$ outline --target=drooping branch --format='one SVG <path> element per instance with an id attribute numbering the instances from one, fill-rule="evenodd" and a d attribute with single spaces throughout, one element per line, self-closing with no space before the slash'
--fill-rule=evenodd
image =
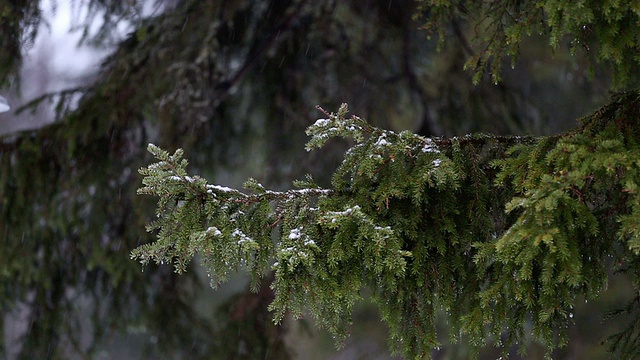
<path id="1" fill-rule="evenodd" d="M 399 133 L 375 128 L 356 116 L 348 116 L 346 104 L 333 114 L 320 109 L 326 117 L 309 126 L 307 150 L 320 148 L 332 137 L 347 137 L 355 142 L 334 174 L 331 189 L 320 189 L 311 178 L 295 184 L 300 188 L 281 192 L 267 190 L 252 178 L 245 184 L 246 192 L 210 184 L 198 176 L 189 176 L 180 149 L 172 155 L 150 144 L 149 150 L 161 161 L 140 170 L 144 186 L 138 192 L 159 197 L 157 220 L 148 227 L 150 231 L 158 230 L 158 241 L 136 249 L 131 256 L 141 261 L 173 262 L 178 272 L 198 252 L 214 286 L 228 277 L 228 273 L 244 266 L 253 277 L 255 283 L 270 270 L 275 271 L 273 306 L 276 322 L 288 311 L 298 316 L 310 310 L 321 325 L 340 337 L 345 336 L 352 308 L 364 287 L 371 288 L 397 347 L 406 356 L 425 354 L 438 343 L 434 324 L 435 310 L 444 309 L 450 314 L 452 336 L 470 335 L 473 345 L 506 334 L 505 350 L 514 343 L 526 344 L 525 327 L 533 325 L 533 334 L 551 349 L 564 344 L 566 334 L 563 329 L 577 295 L 594 296 L 605 289 L 611 255 L 620 263 L 635 264 L 640 236 L 637 219 L 640 213 L 640 173 L 637 112 L 640 96 L 636 92 L 619 95 L 611 104 L 584 120 L 581 129 L 552 137 L 498 137 L 490 135 L 470 135 L 458 138 L 426 138 L 406 131 Z"/>

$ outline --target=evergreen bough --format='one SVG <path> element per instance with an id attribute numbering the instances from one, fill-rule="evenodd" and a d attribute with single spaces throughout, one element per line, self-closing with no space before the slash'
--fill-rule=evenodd
<path id="1" fill-rule="evenodd" d="M 548 38 L 550 47 L 555 50 L 565 47 L 569 48 L 572 54 L 579 54 L 588 59 L 591 74 L 595 74 L 595 63 L 604 64 L 612 76 L 614 87 L 621 88 L 637 83 L 637 68 L 640 63 L 638 52 L 640 45 L 640 4 L 636 1 L 606 0 L 581 0 L 575 1 L 553 0 L 502 1 L 456 0 L 417 0 L 418 8 L 414 17 L 424 19 L 424 28 L 439 35 L 440 47 L 447 38 L 446 33 L 449 27 L 442 24 L 455 23 L 463 19 L 475 30 L 472 44 L 477 46 L 468 49 L 470 53 L 464 68 L 474 71 L 474 82 L 478 83 L 483 76 L 486 68 L 490 69 L 492 80 L 497 84 L 501 79 L 502 59 L 506 56 L 511 58 L 514 67 L 519 54 L 521 44 L 528 36 L 543 36 Z"/>
<path id="2" fill-rule="evenodd" d="M 348 116 L 346 103 L 335 113 L 328 113 L 309 128 L 307 150 L 321 148 L 330 138 L 341 137 L 355 141 L 333 176 L 331 190 L 318 187 L 311 177 L 295 183 L 295 189 L 280 192 L 268 190 L 253 178 L 246 181 L 246 192 L 210 184 L 199 176 L 188 175 L 181 149 L 171 154 L 152 144 L 147 148 L 159 161 L 141 169 L 144 184 L 139 193 L 158 197 L 157 218 L 147 229 L 158 232 L 156 241 L 133 250 L 132 257 L 143 263 L 173 263 L 177 272 L 184 272 L 187 263 L 198 253 L 214 287 L 226 280 L 230 272 L 242 268 L 251 273 L 254 289 L 268 272 L 275 271 L 273 310 L 278 323 L 288 310 L 297 317 L 309 310 L 320 326 L 331 331 L 340 340 L 346 336 L 353 305 L 362 298 L 362 290 L 368 288 L 390 330 L 391 347 L 409 358 L 429 358 L 432 349 L 439 347 L 435 325 L 436 312 L 443 311 L 448 315 L 451 342 L 463 339 L 476 349 L 492 341 L 505 350 L 516 344 L 522 353 L 530 336 L 542 342 L 550 352 L 567 343 L 567 328 L 577 296 L 595 297 L 606 288 L 608 278 L 616 269 L 630 272 L 637 287 L 640 244 L 640 122 L 640 93 L 630 92 L 616 95 L 609 104 L 582 120 L 579 129 L 553 137 L 502 137 L 482 134 L 448 138 L 427 138 L 405 131 L 399 133 L 375 128 L 356 116 Z M 638 318 L 622 333 L 611 336 L 612 351 L 635 351 L 638 346 Z M 627 312 L 637 313 L 635 298 Z"/>

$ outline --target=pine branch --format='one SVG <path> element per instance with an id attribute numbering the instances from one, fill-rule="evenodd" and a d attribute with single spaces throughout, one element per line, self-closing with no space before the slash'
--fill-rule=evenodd
<path id="1" fill-rule="evenodd" d="M 346 336 L 352 308 L 364 287 L 372 289 L 397 350 L 410 357 L 426 354 L 438 344 L 434 318 L 439 308 L 451 314 L 451 337 L 455 342 L 465 333 L 476 347 L 490 338 L 504 338 L 503 348 L 525 341 L 525 328 L 533 325 L 533 336 L 552 349 L 566 344 L 566 324 L 577 295 L 593 297 L 606 288 L 608 259 L 614 255 L 619 263 L 634 263 L 639 251 L 640 171 L 637 115 L 640 96 L 636 92 L 619 95 L 611 104 L 585 119 L 580 129 L 557 136 L 540 138 L 473 135 L 457 138 L 426 138 L 406 131 L 401 133 L 375 128 L 356 116 L 347 116 L 348 108 L 343 104 L 336 114 L 319 109 L 326 117 L 309 126 L 307 150 L 318 148 L 334 137 L 346 137 L 356 142 L 333 175 L 332 189 L 320 189 L 310 177 L 294 184 L 299 188 L 280 192 L 266 189 L 253 178 L 245 183 L 246 192 L 208 183 L 203 178 L 188 175 L 181 149 L 172 155 L 151 144 L 148 150 L 160 161 L 140 170 L 144 184 L 139 193 L 158 197 L 158 219 L 147 229 L 159 232 L 157 241 L 134 250 L 131 257 L 143 262 L 172 262 L 180 273 L 198 252 L 214 286 L 227 279 L 230 272 L 245 267 L 252 276 L 255 288 L 266 272 L 275 271 L 273 312 L 278 323 L 287 311 L 298 317 L 309 310 L 321 325 L 341 339 Z"/>

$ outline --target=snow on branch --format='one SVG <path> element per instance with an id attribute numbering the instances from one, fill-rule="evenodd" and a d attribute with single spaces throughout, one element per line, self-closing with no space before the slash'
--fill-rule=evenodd
<path id="1" fill-rule="evenodd" d="M 243 191 L 209 183 L 199 176 L 188 174 L 181 149 L 171 154 L 151 144 L 148 150 L 159 160 L 140 170 L 144 182 L 138 193 L 158 197 L 157 218 L 147 229 L 158 233 L 156 241 L 133 250 L 132 257 L 142 262 L 172 263 L 180 273 L 194 256 L 198 253 L 214 287 L 226 280 L 231 272 L 246 268 L 257 287 L 260 278 L 273 270 L 275 299 L 271 305 L 276 323 L 288 312 L 297 317 L 310 310 L 320 326 L 329 329 L 339 340 L 346 336 L 353 305 L 360 299 L 362 288 L 370 288 L 384 320 L 389 326 L 392 342 L 407 358 L 427 353 L 438 344 L 434 317 L 441 309 L 451 316 L 451 337 L 457 340 L 466 335 L 477 345 L 492 337 L 506 339 L 505 348 L 525 341 L 525 329 L 552 350 L 566 339 L 565 325 L 577 296 L 593 297 L 606 288 L 611 263 L 634 265 L 640 252 L 640 161 L 638 93 L 628 93 L 585 119 L 580 129 L 551 137 L 507 137 L 479 134 L 448 138 L 426 138 L 407 131 L 397 132 L 375 128 L 356 116 L 348 116 L 346 103 L 335 114 L 318 109 L 325 115 L 309 127 L 307 151 L 321 147 L 331 138 L 340 137 L 355 141 L 332 176 L 331 189 L 320 188 L 310 176 L 287 191 L 270 191 L 254 179 L 247 180 Z"/>

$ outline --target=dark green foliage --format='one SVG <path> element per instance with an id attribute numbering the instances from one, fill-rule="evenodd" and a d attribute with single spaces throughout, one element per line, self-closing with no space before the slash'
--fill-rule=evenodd
<path id="1" fill-rule="evenodd" d="M 638 25 L 640 18 L 640 7 L 634 1 L 604 0 L 576 1 L 550 0 L 508 1 L 489 2 L 474 0 L 467 1 L 459 0 L 419 0 L 419 10 L 414 17 L 420 18 L 424 14 L 426 29 L 438 32 L 441 44 L 445 41 L 447 28 L 441 25 L 453 20 L 455 24 L 462 19 L 466 19 L 475 32 L 474 44 L 478 46 L 469 52 L 466 66 L 475 72 L 474 81 L 479 82 L 486 68 L 490 67 L 493 81 L 497 83 L 501 79 L 502 57 L 510 56 L 514 65 L 520 52 L 520 46 L 525 38 L 537 35 L 544 35 L 553 49 L 569 47 L 572 53 L 584 55 L 595 67 L 595 62 L 602 62 L 612 70 L 614 86 L 621 87 L 637 84 L 638 79 L 635 70 L 640 64 L 640 59 L 637 54 L 640 47 L 640 31 Z"/>
<path id="2" fill-rule="evenodd" d="M 512 154 L 513 158 L 501 161 L 502 174 L 507 177 L 516 174 L 528 174 L 514 182 L 515 186 L 523 189 L 523 194 L 508 202 L 507 211 L 519 211 L 518 221 L 495 243 L 495 254 L 498 260 L 498 273 L 503 274 L 490 294 L 493 299 L 507 289 L 510 300 L 532 312 L 532 323 L 556 325 L 570 314 L 573 300 L 578 293 L 593 297 L 606 288 L 608 269 L 613 264 L 628 266 L 636 262 L 638 229 L 636 224 L 638 213 L 638 200 L 636 188 L 638 173 L 637 113 L 640 105 L 637 92 L 633 92 L 615 97 L 612 103 L 592 116 L 583 119 L 583 129 L 561 137 L 543 158 L 530 157 L 531 153 L 521 148 Z M 554 326 L 539 326 L 546 331 L 539 334 L 548 340 L 552 340 Z M 513 298 L 513 288 L 518 288 L 517 296 Z M 628 269 L 635 276 L 637 270 Z"/>
<path id="3" fill-rule="evenodd" d="M 91 17 L 104 11 L 105 21 L 94 41 L 109 44 L 109 28 L 118 19 L 130 20 L 136 28 L 105 62 L 95 84 L 35 100 L 56 100 L 57 125 L 3 139 L 0 149 L 0 252 L 2 308 L 6 315 L 18 304 L 27 304 L 34 329 L 23 340 L 22 355 L 27 358 L 64 357 L 71 348 L 80 354 L 96 354 L 110 337 L 138 328 L 143 335 L 157 336 L 158 344 L 140 341 L 152 354 L 204 357 L 219 350 L 232 357 L 243 342 L 251 344 L 257 357 L 281 351 L 282 332 L 264 324 L 264 308 L 236 309 L 215 327 L 192 304 L 200 290 L 193 271 L 181 278 L 165 267 L 144 272 L 126 256 L 131 249 L 150 240 L 141 224 L 152 210 L 134 194 L 138 181 L 133 170 L 143 165 L 145 144 L 153 142 L 164 148 L 184 148 L 194 169 L 209 177 L 256 162 L 260 178 L 271 185 L 288 181 L 297 171 L 318 173 L 319 184 L 328 184 L 326 148 L 304 160 L 288 151 L 301 147 L 303 129 L 314 104 L 347 101 L 375 125 L 399 129 L 413 128 L 423 135 L 457 134 L 472 131 L 541 133 L 527 119 L 537 111 L 550 112 L 550 123 L 563 118 L 552 107 L 534 103 L 526 86 L 480 84 L 475 88 L 461 70 L 464 57 L 472 57 L 479 69 L 502 54 L 516 54 L 521 34 L 551 34 L 539 17 L 538 2 L 494 2 L 490 10 L 526 15 L 521 27 L 508 16 L 483 18 L 485 2 L 440 2 L 427 13 L 446 32 L 461 32 L 445 43 L 439 55 L 410 19 L 414 1 L 176 1 L 176 7 L 142 20 L 138 1 L 90 1 Z M 309 309 L 318 316 L 320 324 L 340 336 L 346 335 L 353 303 L 361 299 L 361 288 L 370 288 L 392 332 L 393 346 L 407 354 L 427 355 L 436 342 L 436 313 L 444 313 L 452 326 L 450 338 L 478 345 L 506 336 L 504 348 L 513 340 L 523 344 L 530 334 L 522 332 L 535 314 L 539 338 L 550 337 L 541 327 L 567 323 L 556 311 L 539 318 L 551 305 L 560 304 L 568 314 L 575 294 L 595 294 L 614 265 L 634 273 L 632 251 L 636 251 L 634 171 L 608 172 L 606 164 L 589 163 L 593 150 L 571 157 L 556 147 L 562 138 L 524 138 L 483 135 L 433 139 L 375 128 L 356 118 L 334 120 L 315 124 L 311 146 L 319 146 L 332 135 L 357 140 L 333 178 L 332 190 L 319 188 L 311 178 L 297 183 L 299 189 L 274 193 L 251 179 L 245 193 L 208 184 L 204 179 L 189 175 L 179 160 L 155 148 L 156 154 L 171 160 L 147 172 L 147 192 L 160 196 L 159 219 L 149 227 L 160 230 L 161 239 L 133 253 L 144 261 L 166 261 L 182 271 L 197 252 L 215 285 L 237 269 L 249 269 L 253 290 L 262 285 L 258 300 L 246 294 L 249 303 L 272 303 L 278 319 L 288 310 L 298 315 Z M 563 47 L 563 34 L 579 32 L 583 14 L 594 13 L 588 57 L 612 40 L 611 61 L 621 82 L 636 62 L 630 61 L 636 36 L 629 4 L 592 1 L 582 9 L 558 2 L 558 12 L 549 5 L 550 23 L 566 22 L 551 39 Z M 0 84 L 10 84 L 20 61 L 20 46 L 30 42 L 41 17 L 36 1 L 13 1 L 0 4 L 1 35 Z M 581 152 L 632 98 L 623 96 L 584 126 L 585 135 L 562 145 Z M 497 240 L 520 218 L 545 222 L 552 230 L 533 229 L 541 243 Z M 597 149 L 628 165 L 625 152 L 608 129 Z M 492 44 L 485 52 L 467 46 L 463 36 L 474 28 L 482 30 L 478 38 Z M 554 184 L 555 177 L 562 179 L 578 161 L 587 164 L 565 185 Z M 86 320 L 94 338 L 88 346 L 78 346 Z M 565 79 L 567 62 L 562 61 L 550 76 Z M 272 296 L 264 278 L 273 269 L 277 275 Z M 628 330 L 620 335 L 617 350 L 633 343 Z M 95 305 L 88 316 L 78 309 L 78 298 Z M 581 98 L 585 86 L 570 85 L 570 98 Z M 622 121 L 625 147 L 635 127 Z M 579 179 L 581 171 L 602 175 L 601 181 Z M 613 30 L 632 37 L 611 36 L 605 28 L 610 17 Z M 588 258 L 599 247 L 615 256 Z M 531 229 L 516 227 L 509 236 L 526 236 Z M 576 254 L 583 256 L 577 263 L 573 257 L 565 272 L 562 260 Z M 535 185 L 546 176 L 551 179 L 540 193 Z M 598 240 L 612 234 L 619 236 L 615 244 Z M 536 206 L 551 210 L 548 216 L 535 211 Z M 508 36 L 516 46 L 500 47 Z M 542 267 L 548 256 L 554 268 Z M 557 14 L 579 14 L 574 20 Z M 634 119 L 633 107 L 624 116 Z M 523 278 L 509 277 L 510 269 Z M 522 261 L 509 257 L 523 253 Z"/>
<path id="4" fill-rule="evenodd" d="M 632 300 L 628 302 L 624 308 L 618 309 L 608 314 L 607 317 L 612 318 L 617 318 L 624 317 L 627 323 L 626 327 L 618 333 L 613 334 L 607 338 L 610 352 L 621 358 L 640 353 L 640 295 L 635 295 Z"/>
<path id="5" fill-rule="evenodd" d="M 198 285 L 193 277 L 177 279 L 167 268 L 153 273 L 141 273 L 139 268 L 128 259 L 128 251 L 139 244 L 145 235 L 142 229 L 149 203 L 135 199 L 135 171 L 129 171 L 144 155 L 132 150 L 142 133 L 135 122 L 118 126 L 96 126 L 96 118 L 79 110 L 68 122 L 3 142 L 0 148 L 0 229 L 3 249 L 0 253 L 0 286 L 3 292 L 1 305 L 5 312 L 28 308 L 26 322 L 32 326 L 17 342 L 22 345 L 11 350 L 20 350 L 23 358 L 59 358 L 71 353 L 91 355 L 99 352 L 104 340 L 111 338 L 125 327 L 138 327 L 159 339 L 162 349 L 169 353 L 176 351 L 183 342 L 201 338 L 212 329 L 184 302 Z M 84 345 L 83 340 L 87 335 L 103 340 Z M 206 347 L 193 350 L 192 357 L 207 351 Z M 165 309 L 171 309 L 171 316 L 166 316 Z M 148 345 L 146 341 L 140 341 L 141 348 Z M 86 101 L 86 106 L 91 109 L 92 102 Z M 109 151 L 116 148 L 129 151 Z"/>
<path id="6" fill-rule="evenodd" d="M 113 339 L 138 331 L 143 340 L 131 342 L 168 356 L 211 354 L 219 344 L 232 348 L 234 344 L 203 341 L 225 331 L 204 320 L 191 300 L 202 292 L 193 271 L 180 279 L 163 269 L 143 272 L 128 256 L 130 250 L 151 240 L 143 225 L 152 212 L 148 202 L 134 195 L 138 184 L 134 170 L 145 162 L 144 150 L 148 142 L 174 148 L 181 145 L 191 155 L 191 164 L 211 177 L 227 165 L 236 168 L 253 154 L 240 148 L 251 142 L 256 143 L 256 163 L 267 166 L 266 176 L 272 184 L 291 176 L 281 164 L 294 158 L 288 151 L 305 140 L 288 136 L 281 130 L 302 129 L 307 125 L 294 114 L 311 109 L 318 99 L 343 98 L 366 80 L 368 95 L 358 94 L 361 105 L 390 85 L 405 84 L 403 78 L 389 82 L 401 69 L 403 55 L 417 58 L 420 53 L 395 53 L 396 47 L 375 49 L 379 41 L 397 45 L 404 31 L 417 32 L 415 24 L 399 21 L 409 15 L 410 6 L 398 7 L 395 21 L 385 12 L 386 4 L 358 5 L 300 1 L 227 2 L 213 1 L 180 1 L 167 11 L 142 20 L 134 14 L 139 2 L 91 1 L 91 17 L 103 10 L 110 26 L 114 19 L 132 20 L 136 28 L 104 62 L 94 84 L 56 94 L 48 94 L 26 105 L 27 109 L 44 99 L 56 102 L 56 124 L 39 130 L 4 137 L 0 146 L 0 211 L 2 311 L 7 315 L 23 303 L 33 314 L 32 331 L 8 347 L 29 358 L 63 357 L 70 348 L 90 356 L 102 350 Z M 20 46 L 40 21 L 38 1 L 0 4 L 13 33 L 2 31 L 1 41 L 13 41 L 0 56 L 12 62 L 0 70 L 3 85 L 18 71 Z M 264 255 L 269 248 L 256 249 L 253 242 L 245 242 L 244 254 L 256 254 L 248 266 L 271 267 Z M 77 298 L 95 305 L 91 316 L 77 309 Z M 239 225 L 243 232 L 254 233 L 265 226 L 246 222 Z M 263 213 L 271 206 L 264 201 L 245 211 Z M 317 75 L 321 73 L 328 79 L 352 77 L 337 90 L 333 82 Z M 216 219 L 230 219 L 240 206 L 219 214 Z M 87 332 L 94 336 L 87 346 L 76 346 Z M 320 156 L 304 165 L 312 168 L 327 161 Z M 394 37 L 387 39 L 389 27 L 380 28 L 379 22 L 392 26 Z M 181 247 L 164 249 L 178 254 L 189 250 Z M 231 230 L 226 240 L 241 240 Z M 192 342 L 198 341 L 197 351 L 190 351 Z M 224 259 L 216 259 L 211 266 L 224 264 Z M 367 75 L 357 72 L 367 63 Z M 370 23 L 372 12 L 381 21 Z M 420 44 L 414 36 L 406 44 Z M 412 91 L 405 85 L 400 94 Z"/>
<path id="7" fill-rule="evenodd" d="M 159 196 L 159 222 L 150 229 L 160 228 L 157 241 L 134 250 L 133 256 L 143 261 L 174 262 L 178 272 L 197 251 L 216 280 L 223 280 L 227 272 L 246 262 L 254 276 L 264 276 L 270 258 L 275 259 L 274 303 L 275 321 L 279 321 L 288 309 L 298 316 L 309 309 L 319 323 L 341 338 L 345 335 L 353 304 L 360 299 L 363 287 L 371 288 L 384 320 L 389 324 L 393 347 L 408 357 L 428 357 L 432 348 L 439 347 L 434 324 L 435 314 L 442 309 L 450 319 L 452 341 L 465 334 L 474 347 L 493 340 L 505 350 L 517 343 L 523 352 L 530 332 L 551 350 L 566 345 L 566 330 L 577 295 L 593 298 L 605 289 L 612 265 L 634 264 L 638 249 L 638 207 L 637 182 L 640 175 L 637 116 L 640 96 L 635 92 L 617 96 L 611 104 L 583 120 L 582 128 L 560 136 L 540 139 L 478 135 L 447 139 L 422 137 L 406 132 L 397 133 L 372 127 L 356 116 L 346 117 L 347 106 L 310 126 L 308 149 L 320 147 L 331 137 L 340 136 L 356 140 L 333 177 L 333 190 L 318 189 L 309 181 L 304 189 L 272 193 L 251 180 L 254 196 L 210 185 L 199 177 L 188 177 L 179 151 L 173 156 L 151 145 L 149 150 L 161 161 L 139 171 L 145 176 L 141 193 Z M 219 228 L 220 236 L 207 235 Z M 229 236 L 241 229 L 241 237 Z M 260 266 L 253 265 L 260 258 Z"/>
<path id="8" fill-rule="evenodd" d="M 6 1 L 0 4 L 0 48 L 4 50 L 0 54 L 0 88 L 4 88 L 8 85 L 12 84 L 20 66 L 22 57 L 21 50 L 25 45 L 30 46 L 35 39 L 36 31 L 41 19 L 41 15 L 37 0 L 17 0 L 15 1 Z"/>

